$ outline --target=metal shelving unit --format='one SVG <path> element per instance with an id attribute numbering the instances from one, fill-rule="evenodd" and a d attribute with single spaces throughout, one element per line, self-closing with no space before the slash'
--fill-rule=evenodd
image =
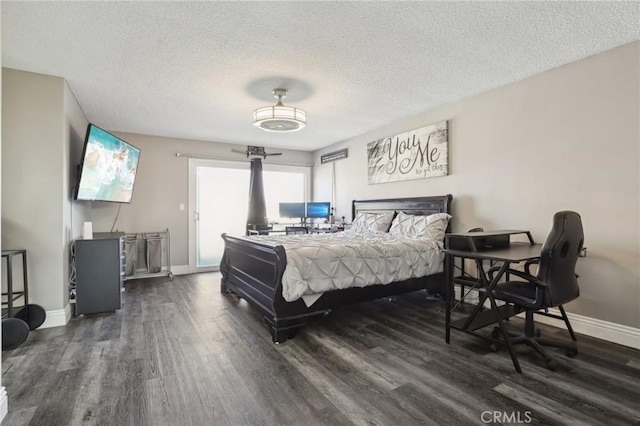
<path id="1" fill-rule="evenodd" d="M 168 228 L 163 231 L 135 233 L 125 233 L 124 239 L 125 249 L 125 281 L 133 279 L 167 276 L 173 281 L 173 274 L 171 270 L 170 243 L 170 232 Z"/>

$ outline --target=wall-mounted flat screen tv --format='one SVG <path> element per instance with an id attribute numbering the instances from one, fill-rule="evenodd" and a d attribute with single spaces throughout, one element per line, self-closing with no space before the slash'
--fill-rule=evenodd
<path id="1" fill-rule="evenodd" d="M 127 203 L 131 202 L 133 190 L 140 154 L 140 149 L 90 123 L 87 130 L 79 173 L 79 177 L 74 198 L 78 200 L 101 201 Z"/>
<path id="2" fill-rule="evenodd" d="M 312 218 L 322 218 L 329 219 L 330 215 L 330 202 L 309 202 L 306 206 L 307 213 L 305 217 Z"/>

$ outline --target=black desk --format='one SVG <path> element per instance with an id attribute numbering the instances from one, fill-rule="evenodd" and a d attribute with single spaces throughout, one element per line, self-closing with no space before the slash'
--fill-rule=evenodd
<path id="1" fill-rule="evenodd" d="M 272 229 L 264 229 L 262 230 L 248 230 L 248 234 L 246 234 L 250 236 L 253 235 L 264 235 L 281 234 L 285 234 L 286 231 L 284 229 L 280 230 L 280 229 L 276 230 Z"/>
<path id="2" fill-rule="evenodd" d="M 282 235 L 286 234 L 286 229 L 266 229 L 264 230 L 248 230 L 248 235 Z M 330 228 L 318 228 L 306 227 L 309 234 L 330 233 L 334 231 Z"/>
<path id="3" fill-rule="evenodd" d="M 324 233 L 333 233 L 334 231 L 330 228 L 309 228 L 309 233 L 321 234 Z"/>
<path id="4" fill-rule="evenodd" d="M 519 231 L 509 230 L 505 231 L 478 232 L 459 234 L 448 234 L 445 241 L 446 267 L 448 286 L 446 317 L 446 343 L 450 343 L 450 332 L 451 328 L 459 330 L 488 339 L 496 343 L 506 343 L 516 371 L 521 372 L 519 364 L 514 352 L 506 329 L 503 320 L 521 312 L 517 308 L 508 304 L 498 307 L 493 296 L 493 290 L 505 273 L 510 264 L 540 258 L 541 244 L 535 244 L 531 235 L 528 231 Z M 455 257 L 474 259 L 479 272 L 478 282 L 481 294 L 478 303 L 469 316 L 451 322 L 451 304 L 454 288 L 453 265 Z M 479 329 L 497 323 L 504 338 L 504 342 L 476 332 Z M 498 272 L 491 279 L 487 274 L 483 262 L 488 260 L 495 264 L 500 264 Z M 525 233 L 530 242 L 511 242 L 511 236 Z M 483 305 L 488 298 L 492 309 L 483 311 Z M 487 241 L 493 241 L 495 244 L 488 244 Z M 468 248 L 465 250 L 465 242 Z"/>

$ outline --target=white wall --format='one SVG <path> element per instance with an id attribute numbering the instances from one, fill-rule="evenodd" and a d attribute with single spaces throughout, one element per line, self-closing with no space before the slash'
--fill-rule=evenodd
<path id="1" fill-rule="evenodd" d="M 177 152 L 219 157 L 230 158 L 240 161 L 247 160 L 244 155 L 233 153 L 230 149 L 243 150 L 245 146 L 133 134 L 114 132 L 117 136 L 141 149 L 140 161 L 133 192 L 132 203 L 121 205 L 121 211 L 114 229 L 123 232 L 150 232 L 163 230 L 169 228 L 171 235 L 171 262 L 174 266 L 188 265 L 189 248 L 188 243 L 189 216 L 188 209 L 188 158 L 175 156 Z M 92 218 L 94 232 L 110 232 L 116 217 L 118 205 L 101 202 L 92 202 Z M 313 155 L 309 152 L 277 149 L 284 154 L 273 159 L 269 157 L 262 162 L 266 164 L 274 161 L 301 164 L 313 164 Z M 237 196 L 247 199 L 249 192 Z M 179 211 L 179 204 L 184 204 L 185 210 Z"/>
<path id="2" fill-rule="evenodd" d="M 568 311 L 590 317 L 638 328 L 640 324 L 640 65 L 640 41 L 557 68 L 517 83 L 421 114 L 316 152 L 314 175 L 314 199 L 327 198 L 331 195 L 331 165 L 319 165 L 320 154 L 348 147 L 350 158 L 336 162 L 336 215 L 350 217 L 351 199 L 386 198 L 453 193 L 454 231 L 463 231 L 478 226 L 488 229 L 530 229 L 537 241 L 543 241 L 550 229 L 552 216 L 557 210 L 571 209 L 582 214 L 588 257 L 579 259 L 578 268 L 581 297 L 567 306 Z M 367 142 L 449 119 L 449 176 L 444 177 L 373 185 L 367 185 Z"/>

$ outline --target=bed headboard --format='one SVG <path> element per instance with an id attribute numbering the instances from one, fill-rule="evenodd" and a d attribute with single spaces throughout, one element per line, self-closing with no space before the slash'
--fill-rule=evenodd
<path id="1" fill-rule="evenodd" d="M 450 207 L 452 198 L 451 194 L 440 196 L 423 197 L 407 198 L 388 199 L 366 200 L 353 200 L 352 205 L 352 221 L 358 212 L 382 214 L 383 213 L 398 212 L 402 211 L 408 214 L 421 215 L 427 215 L 437 213 L 446 213 L 451 214 Z"/>

